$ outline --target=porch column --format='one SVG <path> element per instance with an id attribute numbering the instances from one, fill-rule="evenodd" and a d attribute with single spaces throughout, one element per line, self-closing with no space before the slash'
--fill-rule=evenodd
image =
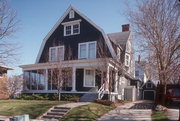
<path id="1" fill-rule="evenodd" d="M 108 93 L 109 89 L 109 66 L 107 66 L 107 68 L 106 72 L 107 70 L 106 75 L 106 89 L 105 89 Z"/>
<path id="2" fill-rule="evenodd" d="M 72 72 L 72 90 L 70 91 L 76 91 L 76 67 L 73 67 Z"/>
<path id="3" fill-rule="evenodd" d="M 45 69 L 45 90 L 48 90 L 48 69 Z"/>
<path id="4" fill-rule="evenodd" d="M 114 92 L 118 92 L 117 88 L 118 84 L 118 72 L 116 70 L 115 75 L 115 86 L 114 84 L 115 88 L 114 86 Z"/>

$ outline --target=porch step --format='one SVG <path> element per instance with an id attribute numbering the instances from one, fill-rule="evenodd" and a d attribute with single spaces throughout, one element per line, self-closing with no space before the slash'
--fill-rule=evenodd
<path id="1" fill-rule="evenodd" d="M 46 113 L 46 114 L 42 116 L 42 119 L 46 121 L 49 120 L 50 121 L 56 119 L 57 121 L 61 119 L 71 108 L 65 107 L 59 107 L 55 106 L 57 107 L 53 107 L 53 109 L 52 109 Z"/>
<path id="2" fill-rule="evenodd" d="M 87 93 L 83 95 L 80 99 L 81 102 L 92 102 L 97 99 L 98 99 L 98 93 Z"/>

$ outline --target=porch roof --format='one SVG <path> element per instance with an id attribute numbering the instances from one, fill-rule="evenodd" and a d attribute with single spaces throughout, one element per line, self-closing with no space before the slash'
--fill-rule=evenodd
<path id="1" fill-rule="evenodd" d="M 55 62 L 49 62 L 45 63 L 31 64 L 18 66 L 24 70 L 29 70 L 44 69 L 53 68 L 60 67 L 64 68 L 62 67 L 78 67 L 76 68 L 81 67 L 96 67 L 105 65 L 109 63 L 110 63 L 110 59 L 108 58 L 98 58 L 94 59 L 90 59 L 74 60 L 67 61 Z"/>
<path id="2" fill-rule="evenodd" d="M 0 69 L 9 70 L 15 70 L 12 68 L 7 66 L 1 65 L 0 64 Z"/>

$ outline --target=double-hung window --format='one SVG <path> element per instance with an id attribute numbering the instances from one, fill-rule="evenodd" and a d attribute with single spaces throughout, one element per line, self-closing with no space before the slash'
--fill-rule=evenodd
<path id="1" fill-rule="evenodd" d="M 54 47 L 50 47 L 49 50 L 49 61 L 52 62 L 60 61 L 64 60 L 64 46 L 58 46 Z"/>
<path id="2" fill-rule="evenodd" d="M 96 41 L 93 42 L 79 43 L 79 48 L 78 49 L 79 51 L 78 58 L 81 59 L 96 58 Z"/>
<path id="3" fill-rule="evenodd" d="M 65 32 L 66 36 L 71 35 L 71 26 L 66 26 L 65 28 Z"/>
<path id="4" fill-rule="evenodd" d="M 129 67 L 130 65 L 130 55 L 126 53 L 125 56 L 125 66 Z"/>

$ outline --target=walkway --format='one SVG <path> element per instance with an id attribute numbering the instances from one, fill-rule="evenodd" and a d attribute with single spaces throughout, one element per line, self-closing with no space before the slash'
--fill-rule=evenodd
<path id="1" fill-rule="evenodd" d="M 136 102 L 128 103 L 122 106 L 120 106 L 113 110 L 101 117 L 98 121 L 151 121 L 151 116 L 152 112 L 151 110 L 152 106 L 152 102 L 146 101 L 138 101 Z"/>

